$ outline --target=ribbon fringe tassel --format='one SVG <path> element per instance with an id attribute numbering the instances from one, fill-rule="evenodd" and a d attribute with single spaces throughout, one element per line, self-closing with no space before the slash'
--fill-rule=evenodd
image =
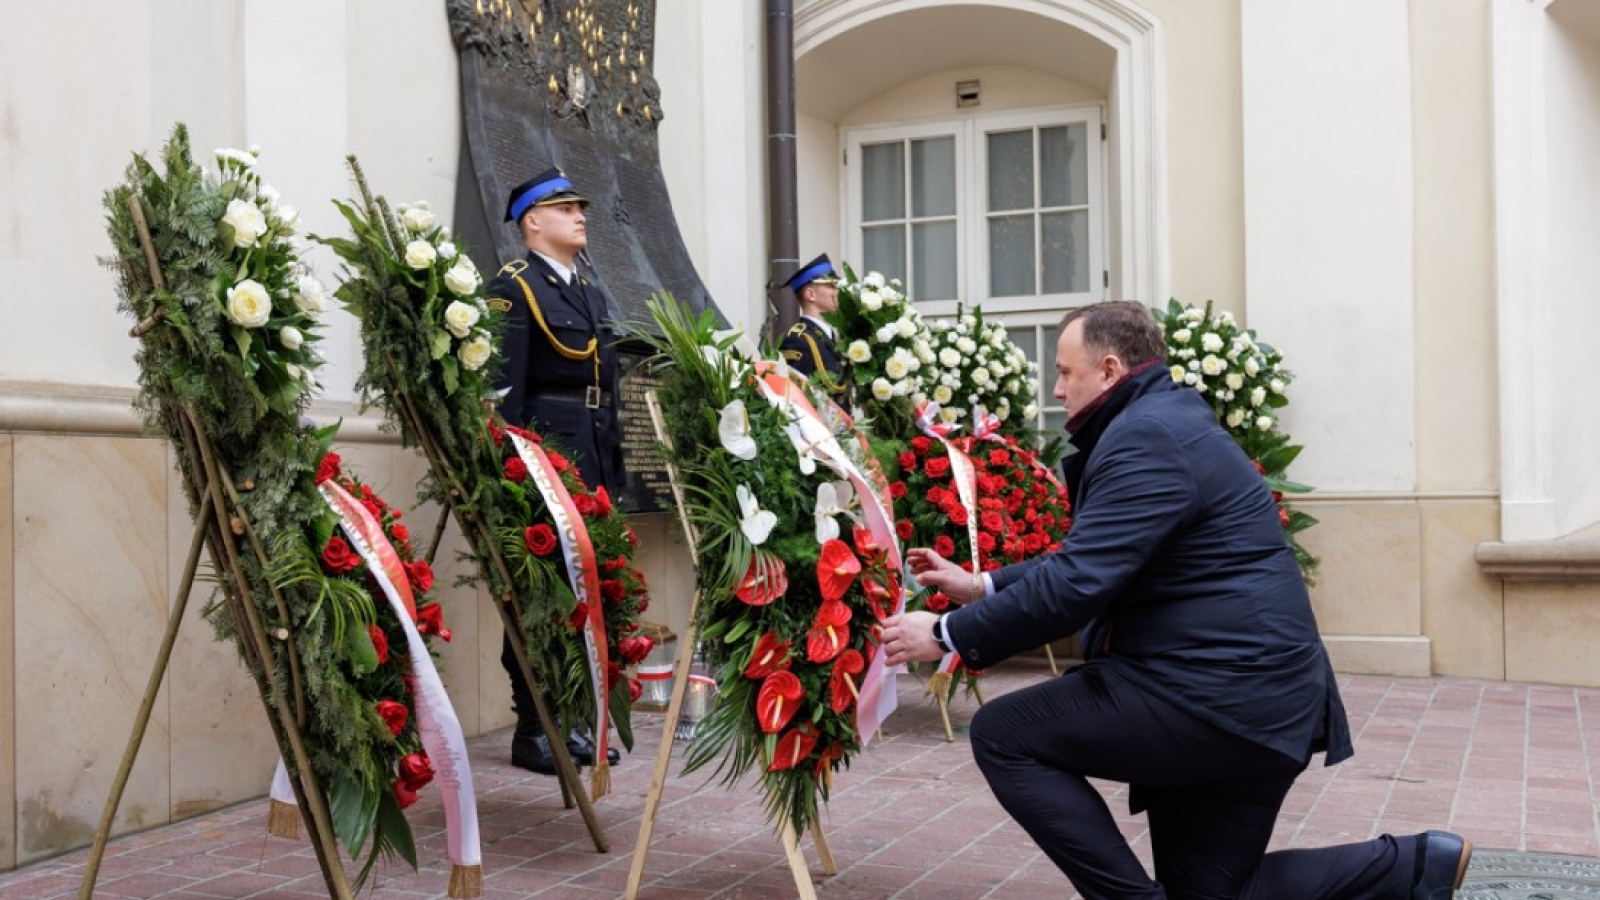
<path id="1" fill-rule="evenodd" d="M 611 792 L 611 777 L 609 761 L 602 757 L 597 760 L 592 770 L 591 779 L 591 800 L 598 801 Z"/>
<path id="2" fill-rule="evenodd" d="M 934 673 L 929 680 L 926 692 L 940 698 L 946 697 L 951 688 L 952 678 L 951 673 L 940 671 Z"/>
<path id="3" fill-rule="evenodd" d="M 300 839 L 302 832 L 302 825 L 299 807 L 273 798 L 269 803 L 267 831 L 270 835 L 290 839 Z"/>
<path id="4" fill-rule="evenodd" d="M 455 865 L 452 869 L 447 894 L 448 898 L 482 898 L 484 889 L 482 865 L 467 866 Z"/>

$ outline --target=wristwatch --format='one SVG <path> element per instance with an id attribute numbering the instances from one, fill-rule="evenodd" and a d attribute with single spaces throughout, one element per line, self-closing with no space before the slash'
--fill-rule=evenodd
<path id="1" fill-rule="evenodd" d="M 932 630 L 932 637 L 937 646 L 945 653 L 953 652 L 953 648 L 950 644 L 947 636 L 946 627 L 946 615 L 941 614 L 934 624 Z"/>

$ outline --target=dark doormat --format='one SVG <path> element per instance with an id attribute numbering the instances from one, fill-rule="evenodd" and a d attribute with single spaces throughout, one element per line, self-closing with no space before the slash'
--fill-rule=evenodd
<path id="1" fill-rule="evenodd" d="M 1457 895 L 1458 900 L 1566 900 L 1600 897 L 1600 859 L 1569 855 L 1480 849 L 1475 850 L 1462 889 Z"/>

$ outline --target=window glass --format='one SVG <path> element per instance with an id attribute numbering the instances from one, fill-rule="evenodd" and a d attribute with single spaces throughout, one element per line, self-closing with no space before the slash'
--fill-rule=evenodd
<path id="1" fill-rule="evenodd" d="M 896 224 L 885 226 L 870 226 L 862 228 L 865 271 L 878 271 L 888 278 L 906 281 L 906 268 L 904 226 Z"/>
<path id="2" fill-rule="evenodd" d="M 1089 290 L 1090 279 L 1087 261 L 1089 244 L 1089 214 L 1087 210 L 1077 211 L 1041 214 L 1042 249 L 1042 292 L 1048 294 L 1085 292 Z"/>
<path id="3" fill-rule="evenodd" d="M 1033 215 L 995 217 L 989 220 L 989 240 L 990 294 L 994 296 L 1016 296 L 1033 294 L 1035 290 L 1035 261 Z"/>
<path id="4" fill-rule="evenodd" d="M 912 171 L 911 187 L 912 193 L 912 213 L 913 217 L 954 216 L 956 212 L 955 139 L 947 136 L 932 139 L 912 140 L 911 145 Z"/>
<path id="5" fill-rule="evenodd" d="M 862 146 L 862 201 L 863 218 L 867 221 L 879 221 L 905 218 L 904 187 L 904 144 L 898 142 Z"/>
<path id="6" fill-rule="evenodd" d="M 912 277 L 909 282 L 910 294 L 917 300 L 928 301 L 957 299 L 957 230 L 955 220 L 917 223 L 912 226 L 913 251 L 912 256 Z"/>
<path id="7" fill-rule="evenodd" d="M 988 211 L 1031 209 L 1034 205 L 1033 130 L 1023 130 L 990 133 L 987 137 L 988 157 Z"/>
<path id="8" fill-rule="evenodd" d="M 1088 128 L 1083 122 L 1069 125 L 1040 128 L 1040 157 L 1041 205 L 1045 207 L 1076 206 L 1089 204 L 1088 177 L 1088 164 L 1085 144 Z"/>

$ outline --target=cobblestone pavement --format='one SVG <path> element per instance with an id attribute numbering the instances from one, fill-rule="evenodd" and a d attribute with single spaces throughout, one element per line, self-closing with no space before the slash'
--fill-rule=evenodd
<path id="1" fill-rule="evenodd" d="M 1357 756 L 1341 766 L 1309 769 L 1287 799 L 1273 847 L 1308 847 L 1441 826 L 1465 833 L 1479 848 L 1464 896 L 1499 899 L 1600 897 L 1600 839 L 1593 748 L 1600 747 L 1600 690 L 1445 678 L 1341 677 L 1356 742 Z M 1074 897 L 1064 879 L 992 799 L 971 759 L 963 726 L 977 706 L 971 698 L 955 702 L 956 740 L 947 744 L 937 710 L 914 675 L 900 677 L 900 710 L 888 721 L 885 741 L 866 752 L 836 781 L 824 831 L 839 873 L 824 876 L 809 840 L 803 841 L 821 900 L 990 900 L 994 898 Z M 661 731 L 662 715 L 640 714 L 637 751 L 613 770 L 613 794 L 596 805 L 611 851 L 597 853 L 578 813 L 564 809 L 555 781 L 508 766 L 509 733 L 503 731 L 471 741 L 484 852 L 486 898 L 617 898 L 623 894 Z M 100 898 L 326 898 L 314 856 L 305 843 L 265 836 L 266 802 L 262 799 L 111 842 L 93 895 Z M 730 789 L 699 775 L 679 777 L 681 742 L 651 843 L 640 900 L 776 900 L 797 893 L 779 841 L 764 819 L 761 799 L 748 782 Z M 428 791 L 412 811 L 422 869 L 383 864 L 362 896 L 378 899 L 444 897 L 448 875 L 438 791 Z M 0 898 L 40 899 L 77 896 L 87 854 L 81 851 L 0 874 Z M 1043 664 L 1027 661 L 992 670 L 983 680 L 991 697 L 1050 676 Z M 1149 857 L 1144 819 L 1127 816 L 1123 788 L 1102 786 L 1136 850 Z"/>

